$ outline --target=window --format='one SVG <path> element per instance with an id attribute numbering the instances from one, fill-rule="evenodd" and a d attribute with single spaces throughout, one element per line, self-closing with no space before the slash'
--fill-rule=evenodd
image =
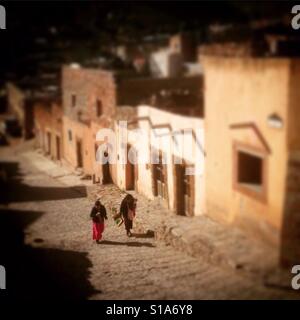
<path id="1" fill-rule="evenodd" d="M 71 103 L 72 107 L 75 107 L 76 105 L 76 95 L 74 94 L 72 94 L 71 99 Z"/>
<path id="2" fill-rule="evenodd" d="M 102 104 L 101 100 L 98 99 L 96 102 L 96 109 L 97 117 L 100 117 L 102 114 Z"/>
<path id="3" fill-rule="evenodd" d="M 262 162 L 263 162 L 262 158 L 256 156 L 251 154 L 246 153 L 242 151 L 238 151 L 238 183 L 246 186 L 249 188 L 251 188 L 256 191 L 261 191 L 263 179 L 262 174 L 263 176 L 262 167 Z"/>
<path id="4" fill-rule="evenodd" d="M 72 141 L 72 131 L 70 130 L 68 130 L 68 137 L 69 141 Z"/>
<path id="5" fill-rule="evenodd" d="M 265 201 L 266 199 L 266 156 L 263 152 L 255 150 L 250 147 L 244 147 L 237 145 L 234 149 L 235 166 L 234 169 L 234 185 L 235 189 L 247 195 L 254 197 L 259 200 Z"/>

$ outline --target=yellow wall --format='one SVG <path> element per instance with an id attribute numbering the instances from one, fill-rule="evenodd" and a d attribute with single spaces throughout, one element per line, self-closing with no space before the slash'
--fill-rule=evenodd
<path id="1" fill-rule="evenodd" d="M 205 71 L 205 136 L 207 157 L 206 158 L 206 186 L 207 208 L 208 214 L 217 219 L 228 223 L 237 222 L 249 229 L 258 229 L 272 241 L 279 242 L 277 230 L 281 227 L 285 185 L 287 153 L 287 123 L 289 95 L 289 70 L 290 60 L 284 59 L 232 58 L 210 57 L 201 57 Z M 233 142 L 237 141 L 259 149 L 264 149 L 263 145 L 254 130 L 250 128 L 229 128 L 234 124 L 250 123 L 255 123 L 270 148 L 270 153 L 267 158 L 268 165 L 267 170 L 267 202 L 263 203 L 249 196 L 243 194 L 233 189 Z M 278 114 L 283 121 L 283 127 L 279 129 L 268 126 L 267 117 L 274 113 Z"/>

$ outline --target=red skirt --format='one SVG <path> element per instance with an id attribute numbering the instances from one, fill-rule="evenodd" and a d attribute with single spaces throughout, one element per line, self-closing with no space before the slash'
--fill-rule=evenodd
<path id="1" fill-rule="evenodd" d="M 93 222 L 93 228 L 92 226 L 93 234 L 93 240 L 101 240 L 103 231 L 104 231 L 104 223 L 97 223 Z"/>

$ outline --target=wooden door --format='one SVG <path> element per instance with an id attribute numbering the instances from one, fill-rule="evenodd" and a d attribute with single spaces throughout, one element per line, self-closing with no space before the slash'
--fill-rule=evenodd
<path id="1" fill-rule="evenodd" d="M 60 137 L 58 136 L 56 136 L 56 156 L 57 160 L 60 160 L 61 158 L 61 150 L 60 141 Z"/>
<path id="2" fill-rule="evenodd" d="M 83 163 L 82 146 L 82 141 L 78 139 L 76 142 L 76 146 L 77 162 L 77 167 L 83 168 L 81 167 L 83 167 Z"/>

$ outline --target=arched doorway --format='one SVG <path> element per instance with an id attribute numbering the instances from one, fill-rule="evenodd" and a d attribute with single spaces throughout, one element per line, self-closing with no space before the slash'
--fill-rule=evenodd
<path id="1" fill-rule="evenodd" d="M 103 184 L 107 184 L 112 183 L 112 180 L 110 170 L 110 166 L 109 161 L 106 161 L 106 162 L 102 164 L 102 182 Z M 103 156 L 107 159 L 109 159 L 109 155 L 107 151 L 106 150 L 103 154 Z"/>

